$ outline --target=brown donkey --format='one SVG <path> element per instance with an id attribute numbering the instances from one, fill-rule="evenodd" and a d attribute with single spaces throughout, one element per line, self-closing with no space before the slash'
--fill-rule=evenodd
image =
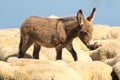
<path id="1" fill-rule="evenodd" d="M 39 52 L 41 48 L 41 46 L 49 47 L 50 48 L 55 47 L 57 54 L 56 59 L 62 59 L 62 48 L 64 48 L 65 47 L 72 55 L 75 61 L 77 61 L 78 60 L 77 55 L 74 49 L 73 50 L 72 41 L 75 37 L 79 37 L 82 40 L 85 45 L 91 40 L 92 36 L 93 26 L 92 28 L 91 22 L 92 20 L 96 9 L 94 8 L 92 12 L 88 18 L 86 19 L 85 19 L 81 9 L 77 12 L 77 16 L 63 18 L 55 19 L 51 19 L 39 17 L 33 16 L 25 20 L 23 24 L 21 25 L 20 34 L 21 32 L 21 37 L 19 47 L 19 58 L 25 57 L 24 56 L 28 48 L 34 43 L 34 47 L 33 56 L 35 59 L 39 59 Z"/>

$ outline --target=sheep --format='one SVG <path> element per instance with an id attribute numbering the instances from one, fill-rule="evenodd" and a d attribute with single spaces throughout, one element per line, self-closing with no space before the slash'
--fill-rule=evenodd
<path id="1" fill-rule="evenodd" d="M 67 66 L 66 65 L 68 64 L 62 61 L 56 62 L 58 61 L 43 60 L 27 59 L 16 59 L 16 61 L 6 62 L 0 61 L 0 80 L 83 80 L 81 76 L 79 75 L 78 74 L 78 73 L 71 68 Z"/>
<path id="2" fill-rule="evenodd" d="M 89 62 L 90 61 L 86 62 L 77 61 L 75 62 L 69 63 L 68 66 L 72 68 L 79 73 L 80 76 L 82 76 L 83 80 L 112 80 L 112 76 L 111 75 L 112 71 L 112 67 L 104 63 L 99 61 L 95 61 Z"/>
<path id="3" fill-rule="evenodd" d="M 120 62 L 117 62 L 113 67 L 114 73 L 116 74 L 115 78 L 117 79 L 115 80 L 120 80 Z"/>
<path id="4" fill-rule="evenodd" d="M 117 56 L 118 55 L 120 55 L 119 49 L 120 51 L 120 46 L 119 41 L 120 39 L 110 39 L 112 40 L 108 39 L 110 40 L 101 40 L 93 41 L 96 43 L 93 43 L 93 46 L 97 46 L 98 48 L 94 50 L 90 51 L 87 52 L 93 60 L 105 61 L 105 60 L 113 58 Z"/>

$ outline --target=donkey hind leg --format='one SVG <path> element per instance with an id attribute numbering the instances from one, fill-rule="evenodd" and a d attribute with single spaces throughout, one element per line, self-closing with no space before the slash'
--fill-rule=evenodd
<path id="1" fill-rule="evenodd" d="M 27 50 L 32 44 L 33 43 L 29 41 L 29 38 L 24 39 L 24 40 L 21 38 L 19 46 L 19 53 L 17 54 L 19 54 L 18 58 L 23 58 Z"/>
<path id="2" fill-rule="evenodd" d="M 62 48 L 56 47 L 56 54 L 57 52 L 56 56 L 56 60 L 61 60 L 62 58 Z"/>
<path id="3" fill-rule="evenodd" d="M 35 43 L 34 44 L 33 57 L 35 59 L 39 59 L 39 54 L 41 47 L 39 44 Z"/>
<path id="4" fill-rule="evenodd" d="M 73 50 L 73 46 L 71 42 L 66 48 L 72 55 L 72 56 L 74 59 L 74 61 L 77 61 L 78 59 L 77 55 L 74 49 Z"/>

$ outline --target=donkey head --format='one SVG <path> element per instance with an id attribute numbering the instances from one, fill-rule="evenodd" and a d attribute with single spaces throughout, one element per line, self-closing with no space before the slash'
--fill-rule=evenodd
<path id="1" fill-rule="evenodd" d="M 92 21 L 95 14 L 96 8 L 93 8 L 93 10 L 89 17 L 87 18 L 84 17 L 82 10 L 79 10 L 77 14 L 77 18 L 79 22 L 82 29 L 81 29 L 79 33 L 79 37 L 84 44 L 89 48 L 90 45 L 88 45 L 90 40 L 92 39 L 92 35 L 93 27 L 91 24 Z"/>

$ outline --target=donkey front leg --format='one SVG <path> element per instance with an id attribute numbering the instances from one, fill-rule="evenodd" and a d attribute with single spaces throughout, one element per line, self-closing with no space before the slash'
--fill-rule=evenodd
<path id="1" fill-rule="evenodd" d="M 74 61 L 77 61 L 78 59 L 77 55 L 74 49 L 73 50 L 73 46 L 71 42 L 66 48 L 72 55 L 72 56 L 74 59 Z"/>
<path id="2" fill-rule="evenodd" d="M 39 59 L 39 54 L 41 47 L 39 44 L 35 43 L 34 45 L 33 56 L 34 59 Z"/>
<path id="3" fill-rule="evenodd" d="M 56 56 L 56 60 L 61 60 L 62 58 L 62 48 L 60 47 L 56 47 L 56 54 L 57 52 Z"/>

